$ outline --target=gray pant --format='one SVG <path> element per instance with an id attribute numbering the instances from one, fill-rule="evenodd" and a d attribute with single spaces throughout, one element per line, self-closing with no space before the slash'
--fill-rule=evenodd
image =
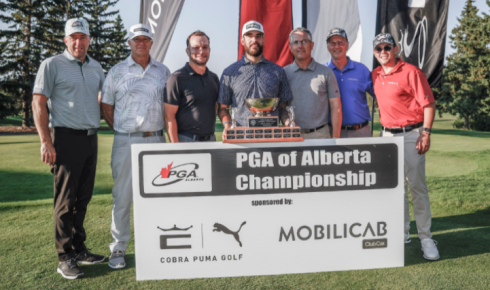
<path id="1" fill-rule="evenodd" d="M 193 140 L 193 138 L 180 134 L 178 134 L 179 142 L 200 142 L 196 140 Z M 212 138 L 208 141 L 205 142 L 211 142 L 216 141 L 216 138 L 214 134 L 210 137 Z"/>
<path id="2" fill-rule="evenodd" d="M 307 133 L 302 133 L 303 138 L 306 139 L 322 139 L 331 138 L 331 134 L 329 132 L 328 127 L 326 124 L 324 127 L 317 130 L 313 132 Z"/>
<path id="3" fill-rule="evenodd" d="M 410 225 L 409 200 L 407 192 L 407 182 L 410 187 L 413 205 L 413 211 L 415 218 L 418 236 L 421 240 L 427 238 L 432 238 L 432 235 L 430 231 L 431 225 L 431 213 L 428 189 L 426 182 L 425 170 L 426 156 L 425 154 L 419 155 L 416 146 L 416 142 L 421 132 L 422 128 L 420 127 L 409 132 L 393 134 L 386 131 L 381 131 L 380 137 L 391 137 L 395 136 L 404 138 L 404 166 L 405 180 L 404 184 L 405 188 L 404 205 L 404 219 L 405 233 L 409 233 Z"/>
<path id="4" fill-rule="evenodd" d="M 136 137 L 132 137 L 128 135 L 121 135 L 115 134 L 114 139 L 111 161 L 112 173 L 114 181 L 114 185 L 112 191 L 113 198 L 111 230 L 113 241 L 109 246 L 111 253 L 117 250 L 125 251 L 129 240 L 131 236 L 130 227 L 130 213 L 132 201 L 132 177 L 131 154 L 131 145 L 143 143 L 166 143 L 165 136 Z"/>
<path id="5" fill-rule="evenodd" d="M 340 137 L 341 138 L 349 138 L 368 137 L 372 137 L 372 135 L 369 124 L 358 130 L 341 130 Z M 332 135 L 332 126 L 329 125 L 329 130 Z"/>

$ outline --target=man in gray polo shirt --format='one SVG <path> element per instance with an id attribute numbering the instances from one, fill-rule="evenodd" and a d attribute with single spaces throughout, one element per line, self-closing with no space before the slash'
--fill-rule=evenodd
<path id="1" fill-rule="evenodd" d="M 85 246 L 86 234 L 83 225 L 88 205 L 93 193 L 97 159 L 97 129 L 100 125 L 100 114 L 98 98 L 104 79 L 104 75 L 101 65 L 86 54 L 90 41 L 89 24 L 83 17 L 66 21 L 64 41 L 67 47 L 64 53 L 43 61 L 37 74 L 33 94 L 33 113 L 36 125 L 41 141 L 41 160 L 50 165 L 54 178 L 54 218 L 55 240 L 59 261 L 57 272 L 67 279 L 81 278 L 84 274 L 77 264 L 92 264 L 104 261 L 105 257 L 90 253 Z M 49 107 L 49 121 L 46 105 Z M 52 129 L 50 134 L 47 123 Z"/>
<path id="2" fill-rule="evenodd" d="M 342 108 L 339 90 L 335 75 L 331 69 L 316 62 L 311 56 L 311 52 L 314 46 L 312 39 L 311 32 L 304 28 L 296 28 L 290 34 L 290 42 L 289 47 L 295 58 L 294 62 L 284 68 L 292 91 L 293 99 L 289 101 L 289 105 L 294 107 L 294 111 L 296 116 L 296 124 L 302 128 L 303 137 L 306 139 L 325 138 L 340 138 L 340 128 L 342 121 Z M 333 131 L 331 136 L 327 126 L 329 113 L 330 112 L 332 121 Z"/>
<path id="3" fill-rule="evenodd" d="M 114 183 L 112 192 L 113 198 L 111 230 L 113 241 L 109 246 L 111 253 L 109 260 L 109 266 L 114 269 L 124 268 L 126 264 L 124 257 L 128 242 L 131 236 L 130 227 L 130 212 L 132 200 L 132 186 L 131 145 L 139 143 L 165 143 L 165 138 L 163 134 L 164 122 L 163 91 L 170 72 L 167 67 L 151 58 L 149 53 L 153 43 L 151 28 L 143 24 L 137 24 L 130 27 L 128 43 L 131 49 L 131 55 L 125 60 L 111 68 L 104 83 L 102 94 L 102 114 L 107 123 L 115 132 L 111 164 Z"/>

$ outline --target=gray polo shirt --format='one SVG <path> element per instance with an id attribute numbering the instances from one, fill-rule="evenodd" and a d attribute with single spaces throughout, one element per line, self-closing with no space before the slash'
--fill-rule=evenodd
<path id="1" fill-rule="evenodd" d="M 65 49 L 64 53 L 47 59 L 42 62 L 37 74 L 33 91 L 34 94 L 42 94 L 48 98 L 48 102 L 50 127 L 65 127 L 75 129 L 83 129 L 98 128 L 100 125 L 100 110 L 98 100 L 98 95 L 102 88 L 104 80 L 104 74 L 101 65 L 93 59 L 87 56 L 87 60 L 83 64 Z"/>
<path id="2" fill-rule="evenodd" d="M 334 98 L 340 98 L 339 90 L 335 75 L 331 68 L 322 65 L 313 60 L 305 70 L 302 69 L 294 62 L 284 68 L 290 85 L 293 97 L 289 104 L 294 107 L 295 119 L 297 125 L 304 129 L 313 129 L 324 125 L 328 123 L 328 117 L 330 112 L 329 105 L 329 99 Z"/>

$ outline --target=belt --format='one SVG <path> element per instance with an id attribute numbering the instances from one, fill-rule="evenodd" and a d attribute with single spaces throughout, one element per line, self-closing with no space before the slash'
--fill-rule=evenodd
<path id="1" fill-rule="evenodd" d="M 88 136 L 95 135 L 97 132 L 97 128 L 95 128 L 84 130 L 74 129 L 63 127 L 55 127 L 53 128 L 54 132 L 70 134 L 75 135 L 83 135 Z"/>
<path id="2" fill-rule="evenodd" d="M 178 134 L 183 135 L 187 137 L 192 138 L 193 141 L 203 142 L 204 141 L 211 141 L 211 139 L 214 134 L 206 135 L 200 135 L 194 134 L 187 132 L 183 131 L 179 131 Z"/>
<path id="3" fill-rule="evenodd" d="M 421 123 L 418 123 L 410 125 L 404 127 L 392 128 L 387 128 L 383 126 L 382 125 L 382 130 L 395 134 L 400 133 L 409 132 L 413 130 L 422 126 L 423 124 L 423 122 L 419 122 Z"/>
<path id="4" fill-rule="evenodd" d="M 359 124 L 349 125 L 341 126 L 341 130 L 357 130 L 362 128 L 368 125 L 369 123 L 369 121 L 365 121 L 365 122 Z M 330 126 L 332 126 L 330 122 L 327 124 Z"/>
<path id="5" fill-rule="evenodd" d="M 302 129 L 301 132 L 304 133 L 311 133 L 316 131 L 326 126 L 324 125 L 321 126 L 313 129 Z"/>
<path id="6" fill-rule="evenodd" d="M 117 132 L 116 130 L 115 135 L 117 135 L 132 137 L 142 137 L 159 136 L 163 136 L 163 130 L 157 130 L 159 131 L 143 132 L 125 133 Z"/>

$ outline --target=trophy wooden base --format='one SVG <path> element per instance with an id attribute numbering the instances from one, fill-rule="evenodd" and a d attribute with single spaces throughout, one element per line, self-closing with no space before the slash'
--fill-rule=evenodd
<path id="1" fill-rule="evenodd" d="M 233 129 L 226 129 L 226 138 L 223 139 L 223 143 L 241 143 L 276 142 L 291 142 L 304 141 L 302 136 L 300 127 L 265 127 L 257 128 L 241 127 L 237 127 Z"/>

